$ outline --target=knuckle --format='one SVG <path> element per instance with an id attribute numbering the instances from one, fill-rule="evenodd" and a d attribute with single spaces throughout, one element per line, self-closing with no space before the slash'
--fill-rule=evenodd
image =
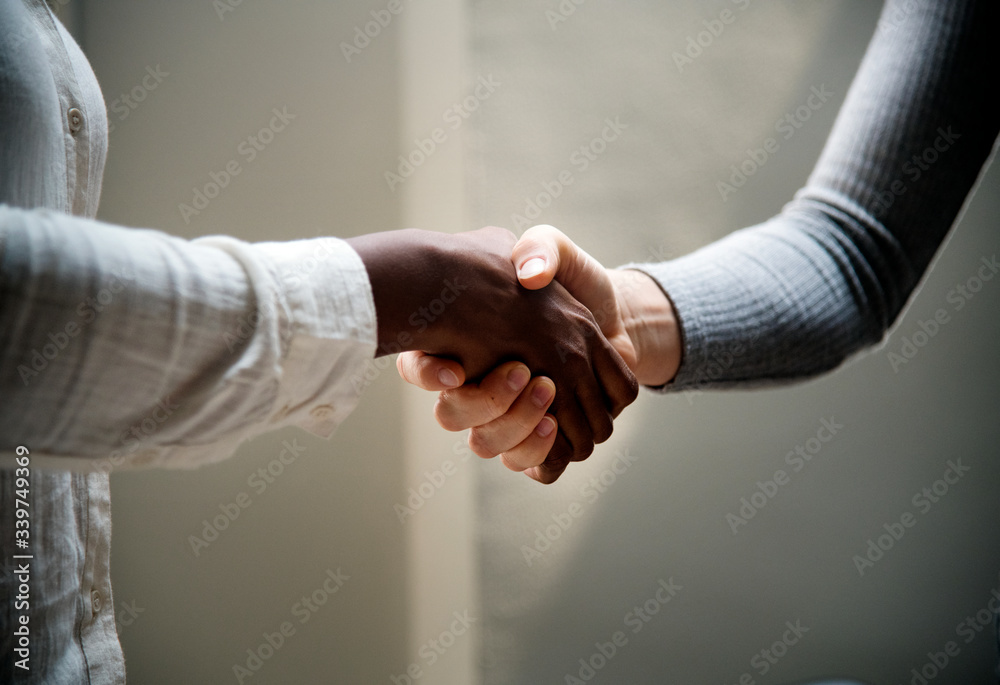
<path id="1" fill-rule="evenodd" d="M 468 444 L 471 450 L 480 457 L 486 459 L 493 459 L 499 452 L 491 447 L 489 438 L 484 433 L 484 431 L 474 428 L 470 432 L 468 439 Z"/>
<path id="2" fill-rule="evenodd" d="M 627 404 L 630 404 L 637 399 L 639 392 L 639 384 L 636 377 L 629 371 L 628 377 L 627 390 L 626 394 L 628 400 Z"/>
<path id="3" fill-rule="evenodd" d="M 637 398 L 639 393 L 639 385 L 633 374 L 629 373 L 626 379 L 625 385 L 621 393 L 618 393 L 618 397 L 613 398 L 612 415 L 616 417 L 629 405 L 633 403 Z"/>
<path id="4" fill-rule="evenodd" d="M 513 242 L 517 240 L 517 236 L 509 229 L 497 226 L 490 225 L 483 228 L 482 230 L 491 234 L 495 234 L 509 241 Z"/>
<path id="5" fill-rule="evenodd" d="M 544 484 L 550 484 L 556 481 L 568 466 L 569 459 L 559 459 L 553 460 L 549 459 L 538 468 L 538 480 Z"/>
<path id="6" fill-rule="evenodd" d="M 593 452 L 595 448 L 594 442 L 590 441 L 586 441 L 581 444 L 574 445 L 574 453 L 571 461 L 582 461 L 587 459 Z"/>
<path id="7" fill-rule="evenodd" d="M 434 416 L 439 425 L 446 430 L 454 432 L 469 427 L 464 426 L 454 411 L 447 398 L 441 393 L 436 402 L 434 408 Z"/>
<path id="8" fill-rule="evenodd" d="M 511 453 L 505 452 L 500 454 L 501 460 L 505 467 L 514 472 L 521 472 L 527 468 L 521 465 L 517 459 L 511 454 Z"/>
<path id="9" fill-rule="evenodd" d="M 613 421 L 610 415 L 603 414 L 598 421 L 598 425 L 594 427 L 594 443 L 599 444 L 605 442 L 610 438 L 613 432 Z"/>
<path id="10" fill-rule="evenodd" d="M 485 393 L 482 400 L 484 412 L 490 421 L 503 416 L 506 412 L 509 406 L 502 397 L 500 393 L 492 390 Z"/>
<path id="11" fill-rule="evenodd" d="M 410 366 L 409 353 L 403 353 L 396 357 L 396 365 L 397 371 L 401 378 L 409 383 L 413 384 L 413 380 L 411 378 L 409 364 Z"/>
<path id="12" fill-rule="evenodd" d="M 511 432 L 524 437 L 530 435 L 544 415 L 544 410 L 539 410 L 535 411 L 524 408 L 524 411 L 513 410 L 504 417 Z"/>

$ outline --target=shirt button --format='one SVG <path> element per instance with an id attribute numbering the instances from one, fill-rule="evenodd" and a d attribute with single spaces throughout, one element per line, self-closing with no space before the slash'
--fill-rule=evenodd
<path id="1" fill-rule="evenodd" d="M 322 405 L 314 408 L 310 413 L 312 417 L 318 421 L 326 421 L 332 418 L 334 411 L 333 407 L 329 405 Z"/>
<path id="2" fill-rule="evenodd" d="M 69 131 L 74 134 L 80 131 L 83 126 L 84 118 L 82 112 L 77 108 L 72 108 L 68 110 Z"/>
<path id="3" fill-rule="evenodd" d="M 96 590 L 92 590 L 91 596 L 92 604 L 92 612 L 95 616 L 99 613 L 101 606 L 101 596 L 98 590 L 94 589 Z"/>

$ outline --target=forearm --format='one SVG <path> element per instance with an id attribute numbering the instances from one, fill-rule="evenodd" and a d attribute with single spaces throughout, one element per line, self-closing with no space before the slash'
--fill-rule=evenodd
<path id="1" fill-rule="evenodd" d="M 233 239 L 213 237 L 189 243 L 157 232 L 125 229 L 61 214 L 0 207 L 0 331 L 1 450 L 28 443 L 33 452 L 98 461 L 99 468 L 137 463 L 184 466 L 225 457 L 240 440 L 269 428 L 292 423 L 327 436 L 357 402 L 358 391 L 350 383 L 351 373 L 360 375 L 374 348 L 374 314 L 361 261 L 342 241 L 324 240 L 249 245 Z"/>
<path id="2" fill-rule="evenodd" d="M 992 69 L 991 45 L 999 22 L 996 4 L 971 2 L 924 3 L 901 14 L 906 19 L 879 27 L 809 182 L 778 217 L 673 262 L 637 266 L 660 282 L 675 306 L 683 339 L 683 361 L 670 388 L 757 384 L 800 378 L 833 368 L 858 349 L 878 341 L 901 311 L 958 214 L 991 151 L 1000 123 L 988 75 Z M 885 11 L 895 17 L 901 4 L 890 2 Z"/>

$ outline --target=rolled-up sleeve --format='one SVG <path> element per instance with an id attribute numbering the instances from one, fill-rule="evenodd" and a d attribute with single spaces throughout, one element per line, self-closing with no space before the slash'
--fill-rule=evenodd
<path id="1" fill-rule="evenodd" d="M 106 470 L 131 466 L 189 467 L 227 457 L 242 440 L 278 426 L 295 425 L 327 438 L 358 403 L 366 363 L 375 355 L 376 335 L 374 302 L 364 265 L 349 244 L 335 238 L 252 244 L 219 235 L 188 242 L 156 231 L 128 229 L 45 210 L 23 210 L 0 205 L 0 451 L 10 453 L 17 444 L 30 444 L 38 462 L 66 468 Z"/>

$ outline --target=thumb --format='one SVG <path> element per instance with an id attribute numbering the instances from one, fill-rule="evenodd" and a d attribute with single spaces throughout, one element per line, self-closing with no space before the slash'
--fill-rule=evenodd
<path id="1" fill-rule="evenodd" d="M 606 308 L 615 302 L 615 291 L 604 267 L 594 258 L 576 245 L 561 231 L 550 225 L 537 225 L 528 229 L 514 246 L 511 257 L 521 284 L 527 289 L 536 290 L 546 286 L 553 280 L 557 280 L 578 300 L 595 313 Z"/>
<path id="2" fill-rule="evenodd" d="M 605 268 L 594 258 L 575 244 L 563 233 L 551 225 L 537 225 L 528 229 L 514 246 L 511 257 L 521 284 L 528 289 L 535 290 L 546 286 L 554 279 L 564 286 L 569 293 L 592 312 L 603 333 L 621 353 L 629 359 L 634 359 L 634 352 L 630 353 L 632 345 L 622 324 L 615 287 Z"/>
<path id="3" fill-rule="evenodd" d="M 557 277 L 560 265 L 560 245 L 570 241 L 562 232 L 550 225 L 537 225 L 528 229 L 517 242 L 513 248 L 511 258 L 521 285 L 530 290 L 536 290 L 546 286 Z"/>

